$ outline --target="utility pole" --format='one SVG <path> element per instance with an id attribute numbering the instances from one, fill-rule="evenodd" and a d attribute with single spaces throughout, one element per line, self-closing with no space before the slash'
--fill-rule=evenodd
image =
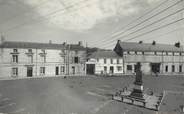
<path id="1" fill-rule="evenodd" d="M 68 73 L 67 73 L 69 77 L 70 71 L 70 43 L 68 46 Z"/>

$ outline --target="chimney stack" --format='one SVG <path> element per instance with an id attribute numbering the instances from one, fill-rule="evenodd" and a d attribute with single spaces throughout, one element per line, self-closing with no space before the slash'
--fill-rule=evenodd
<path id="1" fill-rule="evenodd" d="M 144 41 L 139 41 L 139 44 L 142 44 L 143 42 Z"/>
<path id="2" fill-rule="evenodd" d="M 63 42 L 63 45 L 66 46 L 66 42 Z"/>
<path id="3" fill-rule="evenodd" d="M 5 41 L 5 39 L 3 35 L 1 35 L 0 44 L 3 44 Z"/>
<path id="4" fill-rule="evenodd" d="M 52 40 L 49 40 L 49 44 L 52 44 Z"/>
<path id="5" fill-rule="evenodd" d="M 78 44 L 80 46 L 82 46 L 82 41 L 79 41 Z"/>
<path id="6" fill-rule="evenodd" d="M 116 41 L 119 43 L 122 41 L 120 40 Z"/>
<path id="7" fill-rule="evenodd" d="M 180 47 L 180 42 L 176 42 L 178 43 L 175 43 L 175 47 L 181 48 Z"/>
<path id="8" fill-rule="evenodd" d="M 154 41 L 153 40 L 152 45 L 156 45 L 156 41 Z"/>

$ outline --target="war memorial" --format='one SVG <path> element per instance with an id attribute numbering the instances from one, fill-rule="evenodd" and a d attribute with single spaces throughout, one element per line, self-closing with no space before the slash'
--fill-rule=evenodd
<path id="1" fill-rule="evenodd" d="M 151 92 L 150 94 L 144 93 L 143 83 L 142 78 L 142 74 L 143 76 L 141 69 L 141 65 L 139 61 L 137 64 L 137 67 L 135 80 L 133 84 L 133 89 L 131 90 L 127 89 L 127 87 L 121 91 L 117 92 L 114 96 L 113 94 L 113 100 L 115 100 L 125 103 L 138 106 L 141 107 L 143 107 L 149 109 L 158 111 L 160 107 L 160 103 L 161 104 L 164 97 L 164 93 L 159 94 Z"/>

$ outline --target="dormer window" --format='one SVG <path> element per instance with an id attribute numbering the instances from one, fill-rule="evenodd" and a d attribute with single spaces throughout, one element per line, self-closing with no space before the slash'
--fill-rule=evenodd
<path id="1" fill-rule="evenodd" d="M 16 53 L 18 52 L 18 49 L 13 49 L 13 52 Z"/>

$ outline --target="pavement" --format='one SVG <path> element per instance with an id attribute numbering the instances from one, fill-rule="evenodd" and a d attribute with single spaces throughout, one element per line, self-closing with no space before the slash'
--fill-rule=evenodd
<path id="1" fill-rule="evenodd" d="M 130 87 L 134 80 L 134 76 L 112 77 L 108 77 L 85 76 L 81 77 L 69 77 L 65 79 L 61 77 L 39 78 L 15 80 L 0 80 L 0 114 L 62 114 L 176 114 L 182 114 L 180 107 L 184 104 L 184 76 L 161 76 L 157 77 L 151 76 L 143 76 L 144 88 L 147 91 L 152 91 L 158 93 L 165 91 L 166 93 L 165 97 L 161 106 L 159 112 L 142 108 L 111 100 L 111 95 L 125 87 Z"/>

